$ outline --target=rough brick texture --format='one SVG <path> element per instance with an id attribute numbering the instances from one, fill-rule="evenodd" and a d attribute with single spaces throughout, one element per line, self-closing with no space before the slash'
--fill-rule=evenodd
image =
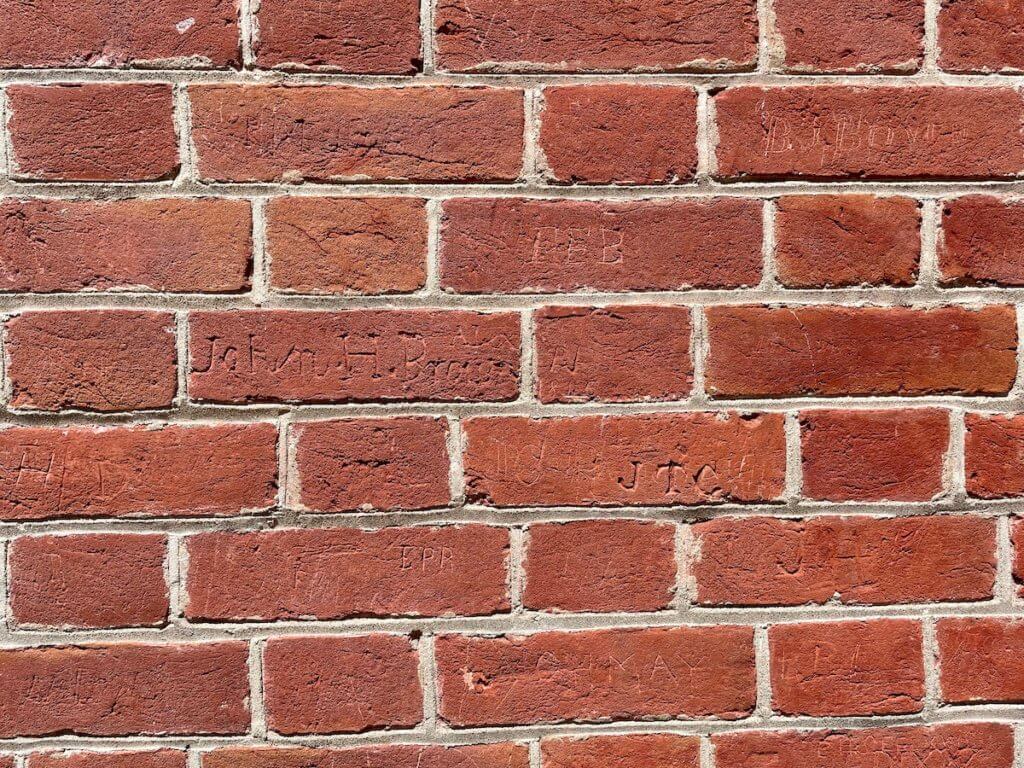
<path id="1" fill-rule="evenodd" d="M 869 728 L 861 730 L 746 732 L 713 736 L 717 766 L 721 768 L 746 768 L 761 760 L 779 768 L 828 768 L 841 765 L 850 768 L 868 768 L 882 764 L 934 765 L 946 768 L 1010 768 L 1013 762 L 1013 732 L 1006 724 L 965 723 L 923 727 Z"/>
<path id="2" fill-rule="evenodd" d="M 536 505 L 645 505 L 767 501 L 779 498 L 784 484 L 785 452 L 782 418 L 777 414 L 752 415 L 695 413 L 686 415 L 596 416 L 534 420 L 516 417 L 471 419 L 463 424 L 467 443 L 464 460 L 468 495 L 473 500 L 497 506 Z M 593 461 L 597 450 L 604 456 L 600 464 Z"/>
<path id="3" fill-rule="evenodd" d="M 689 310 L 681 307 L 650 306 L 646 307 L 613 306 L 600 308 L 548 307 L 536 315 L 537 394 L 542 402 L 585 402 L 589 401 L 622 402 L 684 399 L 692 389 L 692 364 L 690 354 L 691 323 Z M 622 361 L 622 367 L 608 364 L 610 360 Z M 644 371 L 643 377 L 636 376 L 637 371 Z"/>
<path id="4" fill-rule="evenodd" d="M 675 588 L 676 568 L 672 527 L 664 524 L 626 520 L 620 521 L 587 521 L 536 525 L 530 527 L 527 553 L 524 565 L 526 583 L 523 596 L 524 606 L 542 610 L 603 612 L 626 611 L 653 611 L 669 607 Z"/>
<path id="5" fill-rule="evenodd" d="M 721 198 L 709 201 L 687 200 L 611 202 L 454 199 L 444 204 L 440 258 L 442 286 L 458 293 L 490 293 L 547 292 L 588 290 L 612 292 L 673 290 L 686 287 L 725 288 L 756 284 L 761 278 L 761 207 L 755 201 Z"/>
<path id="6" fill-rule="evenodd" d="M 385 728 L 415 726 L 422 718 L 423 708 L 417 666 L 417 654 L 407 638 L 380 634 L 354 637 L 302 637 L 276 638 L 268 642 L 263 659 L 268 726 L 282 734 L 352 733 Z"/>
<path id="7" fill-rule="evenodd" d="M 991 597 L 995 578 L 995 524 L 984 519 L 951 517 L 900 518 L 816 517 L 802 522 L 764 518 L 723 518 L 694 526 L 699 555 L 691 566 L 699 603 L 711 605 L 797 605 L 807 603 L 824 603 L 834 599 L 844 603 L 877 604 L 984 600 Z"/>
<path id="8" fill-rule="evenodd" d="M 9 591 L 12 616 L 18 624 L 58 627 L 98 628 L 159 625 L 165 622 L 169 608 L 169 592 L 165 576 L 165 562 L 168 556 L 166 537 L 159 535 L 131 534 L 94 534 L 85 535 L 22 537 L 11 542 L 9 554 Z"/>
<path id="9" fill-rule="evenodd" d="M 174 316 L 168 313 L 110 310 L 70 312 L 31 312 L 16 317 L 6 323 L 8 369 L 12 387 L 10 403 L 15 407 L 48 411 L 75 409 L 102 411 L 123 411 L 169 407 L 176 393 L 177 376 Z"/>
<path id="10" fill-rule="evenodd" d="M 15 175 L 22 178 L 58 181 L 147 181 L 171 177 L 178 169 L 179 155 L 172 117 L 172 91 L 170 86 L 157 84 L 84 84 L 47 86 L 14 86 L 7 91 L 11 114 L 9 127 Z"/>
<path id="11" fill-rule="evenodd" d="M 860 195 L 793 195 L 780 198 L 776 206 L 775 231 L 776 243 L 775 262 L 780 283 L 793 288 L 840 287 L 862 285 L 911 286 L 917 279 L 920 254 L 920 220 L 919 203 L 909 198 Z"/>
<path id="12" fill-rule="evenodd" d="M 755 703 L 752 629 L 744 627 L 722 626 L 635 630 L 609 630 L 488 638 L 447 635 L 437 638 L 441 718 L 456 727 L 618 719 L 714 716 L 730 719 L 747 716 Z"/>
<path id="13" fill-rule="evenodd" d="M 773 700 L 773 709 L 783 714 L 822 716 L 887 715 L 918 712 L 923 708 L 924 676 L 921 627 L 916 621 L 882 619 L 870 621 L 776 625 L 769 630 Z"/>
<path id="14" fill-rule="evenodd" d="M 696 93 L 687 88 L 599 85 L 595 86 L 549 88 L 544 92 L 545 106 L 541 119 L 540 148 L 544 155 L 548 175 L 553 181 L 607 184 L 661 184 L 689 180 L 696 170 Z"/>
<path id="15" fill-rule="evenodd" d="M 1024 729 L 1024 302 L 1024 0 L 0 0 L 0 768 L 1022 768 Z"/>
<path id="16" fill-rule="evenodd" d="M 146 290 L 182 293 L 228 293 L 249 288 L 248 272 L 251 256 L 251 215 L 248 201 L 205 198 L 189 199 L 144 199 L 108 201 L 17 199 L 0 202 L 0 289 L 6 292 L 71 292 L 87 290 Z"/>
<path id="17" fill-rule="evenodd" d="M 509 536 L 505 529 L 474 525 L 455 527 L 397 527 L 374 532 L 345 528 L 317 531 L 287 530 L 252 533 L 206 533 L 188 538 L 188 616 L 201 620 L 270 620 L 304 618 L 330 619 L 366 616 L 451 616 L 495 613 L 508 610 L 507 567 Z"/>
<path id="18" fill-rule="evenodd" d="M 285 197 L 272 200 L 267 207 L 267 247 L 273 263 L 272 280 L 274 286 L 283 291 L 314 294 L 367 294 L 410 293 L 422 287 L 426 278 L 427 222 L 424 200 L 398 198 L 372 199 Z"/>
<path id="19" fill-rule="evenodd" d="M 944 462 L 949 440 L 949 417 L 945 411 L 921 409 L 910 411 L 807 411 L 800 415 L 802 466 L 804 492 L 808 498 L 838 501 L 926 501 L 943 491 Z"/>

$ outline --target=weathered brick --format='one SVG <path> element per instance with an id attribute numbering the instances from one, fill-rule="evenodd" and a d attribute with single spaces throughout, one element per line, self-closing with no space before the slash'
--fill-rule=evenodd
<path id="1" fill-rule="evenodd" d="M 464 459 L 468 498 L 472 501 L 496 506 L 619 505 L 656 505 L 767 501 L 781 496 L 786 466 L 782 414 L 740 415 L 736 414 L 688 413 L 678 414 L 531 419 L 523 417 L 474 418 L 462 423 L 467 444 Z"/>
<path id="2" fill-rule="evenodd" d="M 446 445 L 448 430 L 445 420 L 424 417 L 313 422 L 296 426 L 295 469 L 297 502 L 304 508 L 316 511 L 352 511 L 360 509 L 420 509 L 447 505 L 452 500 L 449 484 L 450 463 Z"/>
<path id="3" fill-rule="evenodd" d="M 988 306 L 983 308 L 945 307 L 931 309 L 810 306 L 775 308 L 764 306 L 708 307 L 707 312 L 710 346 L 707 368 L 707 390 L 717 397 L 769 397 L 867 395 L 893 395 L 910 396 L 935 394 L 1002 395 L 1010 391 L 1016 375 L 1015 351 L 1017 340 L 1014 313 L 1010 306 Z"/>
<path id="4" fill-rule="evenodd" d="M 736 287 L 757 284 L 762 274 L 762 206 L 756 201 L 738 198 L 719 198 L 708 200 L 645 200 L 622 202 L 509 199 L 454 199 L 443 204 L 440 282 L 445 288 L 460 293 L 578 291 L 642 291 Z"/>
<path id="5" fill-rule="evenodd" d="M 458 71 L 565 71 L 668 70 L 718 71 L 751 68 L 756 60 L 757 22 L 755 4 L 749 0 L 736 0 L 708 5 L 685 0 L 637 0 L 627 3 L 610 3 L 599 0 L 527 0 L 523 2 L 440 0 L 434 17 L 440 67 Z"/>
<path id="6" fill-rule="evenodd" d="M 208 179 L 226 181 L 350 181 L 370 179 L 433 182 L 511 181 L 518 177 L 522 168 L 523 96 L 520 90 L 489 88 L 430 87 L 373 89 L 346 86 L 202 85 L 190 88 L 199 174 Z"/>
<path id="7" fill-rule="evenodd" d="M 441 635 L 436 641 L 441 717 L 453 727 L 526 724 L 549 722 L 714 716 L 732 720 L 749 714 L 755 703 L 755 678 L 752 628 L 733 626 L 599 630 L 580 632 L 547 632 L 527 636 L 483 637 Z"/>
<path id="8" fill-rule="evenodd" d="M 969 704 L 974 703 L 1019 703 L 1024 701 L 1024 655 L 1021 651 L 1024 643 L 1024 620 L 1002 618 L 945 618 L 938 622 L 936 631 L 939 653 L 939 677 L 942 700 L 949 703 Z"/>
<path id="9" fill-rule="evenodd" d="M 838 410 L 805 411 L 800 414 L 803 492 L 807 498 L 839 501 L 927 501 L 943 492 L 945 461 L 949 440 L 949 414 L 945 411 L 934 409 L 913 410 L 842 411 Z"/>
<path id="10" fill-rule="evenodd" d="M 413 727 L 423 718 L 422 697 L 417 668 L 417 653 L 406 637 L 378 634 L 362 636 L 273 638 L 267 642 L 264 654 L 265 701 L 268 726 L 275 732 L 287 735 L 325 733 L 356 733 L 375 729 Z"/>
<path id="11" fill-rule="evenodd" d="M 250 719 L 247 702 L 249 693 L 247 665 L 248 647 L 243 641 L 202 644 L 109 644 L 32 648 L 0 649 L 0 675 L 5 683 L 0 689 L 0 738 L 72 734 L 103 736 L 146 734 L 242 734 L 248 731 Z"/>
<path id="12" fill-rule="evenodd" d="M 13 175 L 18 178 L 60 181 L 147 181 L 174 177 L 180 163 L 172 115 L 172 91 L 169 85 L 145 83 L 129 84 L 103 84 L 89 83 L 44 86 L 16 85 L 7 89 L 10 113 L 9 130 L 12 149 Z"/>
<path id="13" fill-rule="evenodd" d="M 904 197 L 852 195 L 797 195 L 780 197 L 775 218 L 775 266 L 779 281 L 788 288 L 840 287 L 862 285 L 910 286 L 916 282 L 920 255 L 920 203 Z"/>
<path id="14" fill-rule="evenodd" d="M 727 89 L 714 97 L 718 132 L 716 175 L 728 179 L 803 178 L 807 179 L 1004 178 L 1024 173 L 1024 145 L 1016 138 L 1024 110 L 1024 98 L 1012 88 L 938 87 L 859 87 L 841 86 L 763 87 L 745 86 Z"/>
<path id="15" fill-rule="evenodd" d="M 776 0 L 773 7 L 779 42 L 784 51 L 784 62 L 788 70 L 800 72 L 853 72 L 868 73 L 887 72 L 906 73 L 916 71 L 923 60 L 924 0 L 845 0 L 824 4 L 816 4 L 807 0 Z"/>
<path id="16" fill-rule="evenodd" d="M 187 755 L 184 751 L 173 749 L 161 749 L 149 751 L 95 752 L 73 751 L 36 753 L 29 756 L 25 768 L 186 768 Z"/>
<path id="17" fill-rule="evenodd" d="M 370 4 L 347 0 L 334 0 L 326 4 L 317 0 L 260 0 L 257 13 L 258 33 L 254 46 L 257 64 L 262 67 L 311 68 L 365 74 L 413 74 L 422 68 L 419 23 L 419 3 L 415 0 L 381 0 Z"/>
<path id="18" fill-rule="evenodd" d="M 270 423 L 199 426 L 130 427 L 99 429 L 81 427 L 62 429 L 15 427 L 0 431 L 0 520 L 31 520 L 72 517 L 233 515 L 248 509 L 270 507 L 277 497 L 277 429 Z"/>
<path id="19" fill-rule="evenodd" d="M 109 0 L 77 0 L 73 3 L 50 0 L 27 2 L 0 0 L 0 13 L 6 20 L 0 28 L 0 67 L 121 67 L 132 65 L 187 67 L 235 67 L 241 63 L 236 4 L 230 0 L 137 0 L 128 5 L 114 3 Z"/>
<path id="20" fill-rule="evenodd" d="M 27 537 L 16 538 L 9 546 L 9 592 L 12 618 L 20 625 L 95 628 L 161 625 L 166 620 L 169 605 L 168 586 L 165 579 L 164 565 L 167 554 L 167 537 L 159 534 L 94 534 Z"/>
<path id="21" fill-rule="evenodd" d="M 650 768 L 657 765 L 666 768 L 700 768 L 700 743 L 697 737 L 668 734 L 637 734 L 625 736 L 600 736 L 582 739 L 567 738 L 545 739 L 541 744 L 542 768 L 607 768 L 612 765 L 618 768 Z"/>
<path id="22" fill-rule="evenodd" d="M 1024 239 L 1024 204 L 984 195 L 969 195 L 945 202 L 938 250 L 942 283 L 951 286 L 974 285 L 995 285 L 1024 286 L 1024 268 L 1019 257 L 1020 244 Z"/>
<path id="23" fill-rule="evenodd" d="M 337 312 L 273 311 L 194 312 L 190 318 L 191 349 L 190 395 L 199 400 L 234 403 L 265 401 L 322 402 L 411 400 L 451 401 L 514 400 L 519 385 L 520 323 L 518 314 L 435 310 L 356 310 Z"/>
<path id="24" fill-rule="evenodd" d="M 994 521 L 980 516 L 929 516 L 890 518 L 846 517 L 814 517 L 799 522 L 758 516 L 753 518 L 722 518 L 697 524 L 693 529 L 698 554 L 690 569 L 696 585 L 696 601 L 705 605 L 798 605 L 808 603 L 881 604 L 986 600 L 992 598 L 995 575 L 996 530 Z"/>
<path id="25" fill-rule="evenodd" d="M 466 768 L 529 768 L 529 752 L 524 744 L 500 743 L 458 746 L 408 745 L 368 746 L 344 749 L 306 748 L 229 747 L 204 753 L 202 757 L 202 768 Z"/>
<path id="26" fill-rule="evenodd" d="M 277 289 L 291 292 L 321 294 L 368 294 L 409 293 L 423 287 L 426 270 L 427 228 L 425 202 L 419 198 L 343 198 L 283 197 L 272 199 L 266 207 L 268 251 L 271 259 L 271 284 Z"/>
<path id="27" fill-rule="evenodd" d="M 307 530 L 283 530 L 245 533 L 215 532 L 188 537 L 188 602 L 185 615 L 193 619 L 221 621 L 227 620 L 336 619 L 366 616 L 447 616 L 488 614 L 509 610 L 507 563 L 510 537 L 506 529 L 475 525 L 444 527 L 400 527 L 369 531 L 346 528 Z"/>
<path id="28" fill-rule="evenodd" d="M 965 442 L 965 467 L 967 491 L 970 496 L 989 499 L 1024 496 L 1024 416 L 1008 414 L 967 414 L 965 418 L 966 429 Z"/>
<path id="29" fill-rule="evenodd" d="M 589 85 L 545 88 L 539 140 L 546 174 L 551 180 L 567 183 L 620 184 L 663 184 L 691 180 L 696 170 L 696 93 L 692 88 L 636 85 Z"/>
<path id="30" fill-rule="evenodd" d="M 0 200 L 0 291 L 35 292 L 130 289 L 175 292 L 218 293 L 241 291 L 249 287 L 248 271 L 251 249 L 251 217 L 249 201 L 206 198 L 186 199 L 167 198 L 101 201 L 83 200 Z"/>
<path id="31" fill-rule="evenodd" d="M 175 317 L 169 313 L 128 310 L 85 310 L 78 311 L 27 312 L 8 320 L 5 325 L 8 372 L 11 382 L 11 405 L 32 410 L 55 411 L 71 408 L 106 412 L 168 407 L 172 404 L 177 388 Z"/>
<path id="32" fill-rule="evenodd" d="M 669 607 L 675 590 L 676 570 L 674 540 L 675 530 L 672 525 L 636 520 L 588 520 L 563 523 L 538 524 L 529 526 L 526 556 L 523 566 L 526 580 L 522 605 L 532 609 L 562 611 L 611 612 L 622 611 L 656 611 Z"/>
<path id="33" fill-rule="evenodd" d="M 752 731 L 713 735 L 713 740 L 717 768 L 749 768 L 761 762 L 774 768 L 875 768 L 882 765 L 915 765 L 948 768 L 1012 768 L 1014 747 L 1013 730 L 1008 724 L 986 723 L 953 723 L 944 725 L 809 731 Z"/>
<path id="34" fill-rule="evenodd" d="M 939 66 L 946 70 L 957 72 L 1018 72 L 1024 70 L 1024 3 L 1019 0 L 943 0 L 938 19 Z"/>
<path id="35" fill-rule="evenodd" d="M 778 625 L 769 628 L 772 704 L 775 711 L 787 715 L 832 716 L 885 715 L 919 712 L 923 709 L 924 681 L 921 626 L 917 621 L 889 619 L 878 620 Z"/>
<path id="36" fill-rule="evenodd" d="M 687 307 L 659 306 L 557 307 L 544 308 L 535 314 L 535 338 L 538 397 L 543 402 L 583 402 L 590 401 L 623 402 L 685 399 L 692 390 L 692 364 L 690 356 L 690 311 Z"/>

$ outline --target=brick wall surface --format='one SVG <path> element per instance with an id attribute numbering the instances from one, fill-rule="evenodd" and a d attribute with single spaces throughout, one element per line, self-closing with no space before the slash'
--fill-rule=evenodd
<path id="1" fill-rule="evenodd" d="M 0 423 L 0 767 L 36 768 L 1024 768 L 1024 67 L 1024 0 L 134 0 L 0 0 Z"/>

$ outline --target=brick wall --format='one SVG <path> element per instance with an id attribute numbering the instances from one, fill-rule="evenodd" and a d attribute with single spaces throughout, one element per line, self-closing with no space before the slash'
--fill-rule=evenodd
<path id="1" fill-rule="evenodd" d="M 1024 1 L 1014 0 L 390 0 L 79 0 L 0 1 L 0 307 L 5 365 L 0 440 L 0 766 L 20 768 L 1010 768 L 1024 765 L 1024 391 L 1019 338 L 1024 298 Z"/>

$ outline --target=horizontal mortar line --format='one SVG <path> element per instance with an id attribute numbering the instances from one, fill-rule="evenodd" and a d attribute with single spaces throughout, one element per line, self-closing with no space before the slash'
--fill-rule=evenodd
<path id="1" fill-rule="evenodd" d="M 702 735 L 743 731 L 851 729 L 955 723 L 1017 722 L 1024 714 L 1022 705 L 957 705 L 942 707 L 927 716 L 921 714 L 851 717 L 795 717 L 776 715 L 735 720 L 700 719 L 624 720 L 605 722 L 571 722 L 550 724 L 442 729 L 431 735 L 422 727 L 404 730 L 385 730 L 356 734 L 288 736 L 271 734 L 267 740 L 255 739 L 251 736 L 213 736 L 195 735 L 101 737 L 79 736 L 32 737 L 0 739 L 0 749 L 19 754 L 50 749 L 99 750 L 189 747 L 204 751 L 224 747 L 281 747 L 292 746 L 339 748 L 364 746 L 437 744 L 451 746 L 509 741 L 522 742 L 551 737 L 594 735 L 625 735 L 645 733 L 669 733 L 681 735 Z"/>
<path id="2" fill-rule="evenodd" d="M 986 191 L 1003 194 L 1024 195 L 1024 178 L 1019 177 L 968 179 L 937 179 L 815 180 L 805 179 L 749 181 L 702 180 L 671 185 L 639 186 L 535 184 L 531 182 L 515 181 L 503 184 L 339 181 L 334 183 L 312 182 L 293 184 L 270 182 L 241 183 L 208 181 L 192 182 L 68 182 L 6 179 L 0 181 L 0 197 L 53 199 L 192 198 L 202 197 L 249 198 L 280 196 L 381 196 L 420 197 L 431 199 L 528 197 L 534 199 L 626 200 L 725 197 L 770 197 L 791 194 L 821 194 L 849 192 L 915 196 L 924 199 L 949 197 Z"/>
<path id="3" fill-rule="evenodd" d="M 274 403 L 231 405 L 193 403 L 161 410 L 108 413 L 85 411 L 36 412 L 0 409 L 0 429 L 21 426 L 32 426 L 61 428 L 80 426 L 112 427 L 123 426 L 197 426 L 272 420 L 284 415 L 291 415 L 300 423 L 345 418 L 381 418 L 411 416 L 463 418 L 512 417 L 535 418 L 568 418 L 590 416 L 618 416 L 675 415 L 718 413 L 774 413 L 811 410 L 848 409 L 906 410 L 923 409 L 964 409 L 973 413 L 1017 413 L 1024 410 L 1024 401 L 1019 395 L 994 397 L 944 396 L 901 397 L 897 396 L 862 397 L 751 399 L 701 399 L 692 397 L 685 400 L 619 404 L 609 403 L 547 404 L 524 401 L 467 403 L 463 402 L 443 402 L 307 403 Z"/>
<path id="4" fill-rule="evenodd" d="M 799 502 L 795 504 L 725 505 L 681 507 L 543 507 L 521 508 L 447 507 L 424 511 L 315 513 L 281 509 L 264 513 L 224 517 L 185 517 L 59 518 L 44 520 L 0 523 L 0 538 L 91 533 L 171 533 L 185 536 L 211 532 L 266 532 L 285 529 L 310 530 L 342 528 L 372 531 L 395 527 L 489 525 L 502 527 L 599 519 L 632 519 L 684 524 L 692 524 L 728 517 L 767 517 L 792 521 L 826 517 L 868 517 L 874 519 L 896 519 L 929 516 L 958 516 L 993 518 L 1024 514 L 1024 499 L 989 501 L 969 499 L 965 501 L 857 503 Z"/>
<path id="5" fill-rule="evenodd" d="M 566 614 L 525 611 L 521 613 L 501 613 L 475 617 L 361 618 L 314 621 L 287 620 L 272 622 L 182 622 L 154 628 L 92 629 L 88 630 L 59 628 L 33 629 L 8 629 L 0 634 L 0 648 L 9 649 L 55 645 L 76 645 L 92 643 L 135 642 L 158 644 L 193 643 L 265 639 L 284 636 L 362 635 L 370 633 L 409 634 L 415 632 L 492 636 L 509 635 L 529 635 L 545 632 L 583 632 L 595 630 L 665 629 L 682 627 L 747 626 L 801 622 L 833 623 L 846 620 L 859 621 L 895 618 L 913 620 L 973 617 L 978 618 L 1021 618 L 1023 614 L 1018 605 L 990 600 L 976 603 L 930 603 L 890 606 L 833 605 L 784 607 L 780 606 L 747 608 L 695 606 L 652 613 Z"/>
<path id="6" fill-rule="evenodd" d="M 703 71 L 693 68 L 689 71 L 668 72 L 646 71 L 568 72 L 543 67 L 517 72 L 480 71 L 406 75 L 356 74 L 339 71 L 290 69 L 236 69 L 153 67 L 137 65 L 133 68 L 76 68 L 0 69 L 0 84 L 133 83 L 275 85 L 279 84 L 336 85 L 371 87 L 420 87 L 441 85 L 474 86 L 484 85 L 514 88 L 558 86 L 563 84 L 618 83 L 634 85 L 687 85 L 697 87 L 718 88 L 739 85 L 790 86 L 794 85 L 905 86 L 961 86 L 965 87 L 1014 86 L 1024 83 L 1024 72 L 977 73 L 931 72 L 925 70 L 904 74 L 854 73 L 771 72 L 752 68 L 745 71 Z"/>
<path id="7" fill-rule="evenodd" d="M 326 295 L 274 293 L 258 301 L 251 293 L 223 295 L 209 294 L 176 294 L 136 291 L 93 291 L 61 293 L 0 293 L 0 313 L 11 315 L 24 312 L 57 309 L 95 310 L 142 309 L 174 311 L 278 310 L 338 311 L 353 310 L 470 310 L 495 312 L 535 310 L 550 306 L 604 306 L 657 304 L 686 307 L 732 306 L 754 304 L 785 306 L 823 305 L 839 307 L 933 308 L 951 305 L 974 307 L 1024 303 L 1024 287 L 1003 288 L 983 286 L 937 288 L 923 285 L 903 288 L 871 287 L 797 289 L 766 287 L 741 287 L 729 290 L 696 288 L 626 292 L 586 291 L 486 294 L 426 293 L 377 295 Z"/>

